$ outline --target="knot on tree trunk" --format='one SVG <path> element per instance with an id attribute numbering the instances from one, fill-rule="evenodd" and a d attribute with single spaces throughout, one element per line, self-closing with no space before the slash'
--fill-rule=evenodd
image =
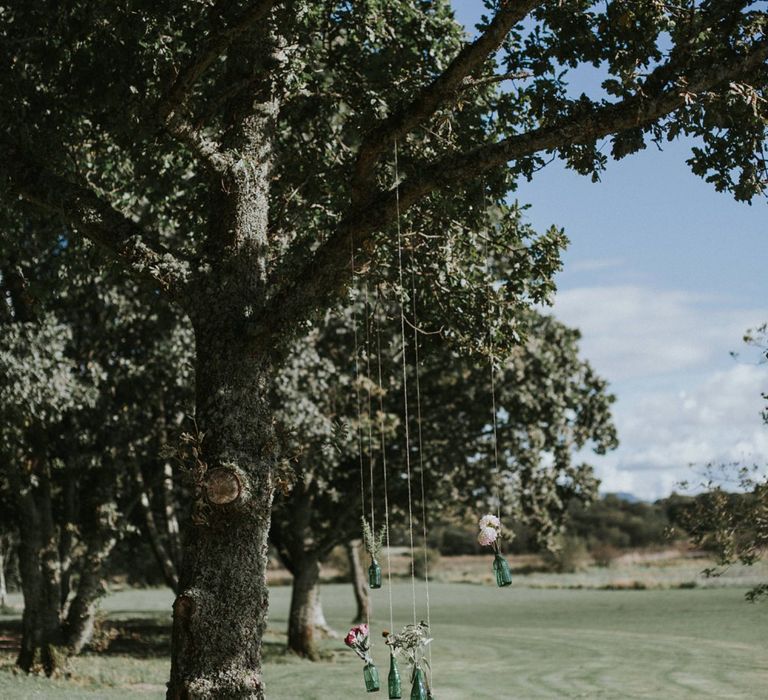
<path id="1" fill-rule="evenodd" d="M 244 478 L 236 467 L 232 465 L 228 465 L 209 470 L 204 480 L 204 491 L 207 502 L 213 506 L 224 506 L 236 503 L 240 500 L 243 493 Z"/>

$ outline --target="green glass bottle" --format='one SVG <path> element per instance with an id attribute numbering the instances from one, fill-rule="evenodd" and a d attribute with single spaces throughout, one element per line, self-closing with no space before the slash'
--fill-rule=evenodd
<path id="1" fill-rule="evenodd" d="M 493 568 L 496 578 L 497 586 L 502 587 L 511 585 L 512 581 L 511 571 L 508 562 L 497 552 L 494 559 Z"/>
<path id="2" fill-rule="evenodd" d="M 390 657 L 390 668 L 388 678 L 388 682 L 389 700 L 395 700 L 401 698 L 401 678 L 396 658 L 392 654 Z"/>
<path id="3" fill-rule="evenodd" d="M 412 700 L 427 700 L 427 694 L 426 685 L 423 672 L 421 668 L 416 668 L 413 675 L 413 680 L 410 698 Z"/>
<path id="4" fill-rule="evenodd" d="M 369 692 L 374 692 L 380 690 L 380 680 L 378 671 L 374 664 L 365 664 L 364 671 L 364 678 L 366 690 Z"/>
<path id="5" fill-rule="evenodd" d="M 378 589 L 382 587 L 382 571 L 380 565 L 374 560 L 369 567 L 368 571 L 369 585 L 370 589 Z"/>

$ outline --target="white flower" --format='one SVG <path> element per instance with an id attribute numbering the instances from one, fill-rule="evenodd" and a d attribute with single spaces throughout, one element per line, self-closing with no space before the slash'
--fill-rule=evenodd
<path id="1" fill-rule="evenodd" d="M 478 537 L 478 541 L 481 546 L 488 546 L 492 544 L 497 540 L 499 533 L 497 529 L 493 527 L 483 527 L 480 531 Z"/>
<path id="2" fill-rule="evenodd" d="M 491 527 L 500 530 L 501 526 L 501 522 L 497 516 L 491 514 L 487 514 L 481 518 L 479 524 L 480 530 Z"/>

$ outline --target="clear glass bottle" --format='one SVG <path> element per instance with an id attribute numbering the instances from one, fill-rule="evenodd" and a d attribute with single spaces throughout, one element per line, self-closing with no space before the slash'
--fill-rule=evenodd
<path id="1" fill-rule="evenodd" d="M 493 563 L 493 569 L 495 574 L 497 585 L 500 587 L 510 586 L 512 582 L 512 577 L 510 568 L 508 562 L 497 551 Z"/>
<path id="2" fill-rule="evenodd" d="M 378 589 L 382 587 L 382 570 L 379 564 L 374 559 L 368 569 L 369 587 L 372 589 Z"/>
<path id="3" fill-rule="evenodd" d="M 388 677 L 388 684 L 389 700 L 395 700 L 402 697 L 401 682 L 401 678 L 396 658 L 392 654 L 390 657 L 390 667 Z"/>
<path id="4" fill-rule="evenodd" d="M 373 664 L 369 663 L 364 666 L 364 678 L 366 691 L 373 692 L 380 690 L 380 682 L 378 670 Z"/>

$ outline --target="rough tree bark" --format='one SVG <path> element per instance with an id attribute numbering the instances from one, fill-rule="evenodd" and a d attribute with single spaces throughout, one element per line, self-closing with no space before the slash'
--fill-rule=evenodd
<path id="1" fill-rule="evenodd" d="M 359 623 L 366 622 L 370 616 L 370 602 L 367 579 L 360 556 L 360 540 L 347 542 L 345 546 L 349 562 L 350 572 L 357 608 L 353 623 Z"/>
<path id="2" fill-rule="evenodd" d="M 272 497 L 272 472 L 275 448 L 271 417 L 264 400 L 267 388 L 266 367 L 248 355 L 234 329 L 218 324 L 212 330 L 198 327 L 197 418 L 205 433 L 203 446 L 207 469 L 200 486 L 202 496 L 197 505 L 196 524 L 187 532 L 180 592 L 174 604 L 172 664 L 168 698 L 264 698 L 261 671 L 261 641 L 266 622 L 268 595 L 266 583 L 267 538 Z"/>
<path id="3" fill-rule="evenodd" d="M 196 477 L 199 494 L 193 525 L 186 533 L 180 591 L 174 603 L 171 676 L 167 695 L 169 699 L 204 698 L 265 698 L 261 667 L 262 636 L 266 625 L 268 594 L 266 579 L 267 541 L 273 493 L 273 476 L 278 450 L 268 393 L 273 369 L 264 349 L 259 351 L 243 331 L 255 299 L 261 298 L 266 280 L 269 191 L 273 127 L 277 112 L 271 80 L 264 80 L 233 103 L 226 118 L 231 125 L 223 145 L 241 155 L 213 190 L 206 266 L 199 274 L 191 316 L 196 338 L 196 420 L 204 436 L 202 446 L 204 465 Z M 230 81 L 254 80 L 255 76 L 271 74 L 277 60 L 269 38 L 263 35 L 235 45 L 238 61 L 228 64 Z"/>

